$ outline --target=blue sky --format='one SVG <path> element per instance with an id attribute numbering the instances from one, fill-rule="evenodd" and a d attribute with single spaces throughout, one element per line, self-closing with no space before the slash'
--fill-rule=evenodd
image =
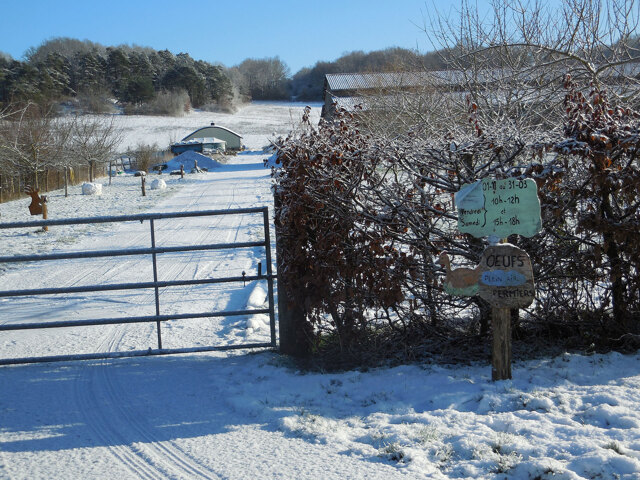
<path id="1" fill-rule="evenodd" d="M 28 47 L 36 47 L 46 40 L 55 37 L 68 37 L 100 43 L 106 46 L 125 44 L 148 46 L 158 50 L 167 49 L 174 53 L 187 52 L 194 58 L 231 67 L 248 58 L 278 57 L 290 67 L 292 75 L 304 66 L 312 66 L 319 60 L 332 61 L 347 52 L 357 50 L 370 51 L 396 46 L 427 52 L 433 49 L 421 27 L 426 15 L 435 8 L 443 12 L 449 12 L 451 3 L 445 0 L 274 0 L 267 1 L 251 0 L 101 0 L 0 0 L 0 51 L 10 54 L 14 59 L 21 59 Z"/>

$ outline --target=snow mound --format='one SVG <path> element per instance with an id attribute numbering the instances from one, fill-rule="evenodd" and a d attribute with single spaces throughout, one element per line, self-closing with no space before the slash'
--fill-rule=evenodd
<path id="1" fill-rule="evenodd" d="M 155 190 L 160 190 L 168 188 L 165 181 L 161 179 L 155 179 L 151 182 L 150 186 L 150 189 Z"/>
<path id="2" fill-rule="evenodd" d="M 221 163 L 197 152 L 187 151 L 173 158 L 173 159 L 166 163 L 168 170 L 180 170 L 180 166 L 183 165 L 185 172 L 188 172 L 195 168 L 196 161 L 199 168 L 203 169 L 212 170 L 210 169 L 221 167 Z"/>
<path id="3" fill-rule="evenodd" d="M 266 291 L 259 285 L 255 285 L 247 301 L 247 309 L 252 310 L 266 308 L 268 302 Z M 246 326 L 248 333 L 252 333 L 259 330 L 268 329 L 270 324 L 269 316 L 265 314 L 257 314 L 250 317 L 247 321 Z"/>
<path id="4" fill-rule="evenodd" d="M 85 182 L 87 183 L 83 183 L 82 187 L 82 191 L 83 195 L 101 195 L 102 193 L 102 184 Z"/>
<path id="5" fill-rule="evenodd" d="M 247 302 L 247 307 L 250 309 L 254 309 L 263 308 L 267 300 L 267 294 L 264 289 L 257 284 L 251 293 Z"/>

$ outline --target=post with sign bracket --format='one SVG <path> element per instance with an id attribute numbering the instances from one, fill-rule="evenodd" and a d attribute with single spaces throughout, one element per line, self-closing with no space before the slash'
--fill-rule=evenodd
<path id="1" fill-rule="evenodd" d="M 505 243 L 488 246 L 482 254 L 480 262 L 480 274 L 478 295 L 490 304 L 492 308 L 493 342 L 492 355 L 492 379 L 499 380 L 511 378 L 511 309 L 524 308 L 533 302 L 535 295 L 535 289 L 531 259 L 525 251 L 513 245 Z"/>
<path id="2" fill-rule="evenodd" d="M 486 178 L 481 181 L 463 186 L 454 198 L 458 211 L 458 228 L 463 233 L 468 233 L 476 237 L 488 237 L 489 245 L 483 252 L 478 267 L 468 270 L 477 272 L 474 285 L 464 285 L 465 289 L 453 288 L 457 275 L 466 269 L 447 269 L 446 291 L 453 294 L 471 296 L 476 294 L 492 306 L 493 341 L 492 346 L 492 381 L 511 379 L 511 309 L 528 307 L 535 299 L 535 287 L 531 260 L 527 253 L 514 245 L 497 242 L 513 234 L 531 237 L 541 230 L 540 204 L 537 193 L 537 184 L 531 179 L 508 178 L 503 180 Z"/>

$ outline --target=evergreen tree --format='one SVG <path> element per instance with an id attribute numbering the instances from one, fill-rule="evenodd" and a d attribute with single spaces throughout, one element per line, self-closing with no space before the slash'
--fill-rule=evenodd
<path id="1" fill-rule="evenodd" d="M 141 104 L 153 99 L 155 96 L 155 92 L 151 78 L 147 77 L 134 77 L 128 83 L 124 95 L 124 99 L 128 102 L 135 104 Z"/>
<path id="2" fill-rule="evenodd" d="M 40 75 L 39 85 L 38 85 L 42 98 L 48 101 L 57 99 L 75 93 L 71 88 L 71 83 L 70 76 L 71 66 L 69 60 L 60 54 L 55 52 L 48 53 L 44 61 L 36 65 Z"/>
<path id="3" fill-rule="evenodd" d="M 85 54 L 77 54 L 74 58 L 74 62 L 77 66 L 73 76 L 72 86 L 76 92 L 93 92 L 100 91 L 106 88 L 106 77 L 107 63 L 105 59 L 94 50 Z"/>
<path id="4" fill-rule="evenodd" d="M 125 91 L 130 78 L 130 63 L 128 57 L 121 48 L 108 48 L 107 63 L 107 79 L 115 96 L 120 100 L 124 100 Z"/>
<path id="5" fill-rule="evenodd" d="M 165 88 L 169 90 L 176 90 L 183 89 L 188 92 L 192 104 L 196 107 L 203 105 L 206 101 L 206 87 L 204 79 L 193 66 L 187 65 L 173 67 L 164 77 L 162 83 Z"/>

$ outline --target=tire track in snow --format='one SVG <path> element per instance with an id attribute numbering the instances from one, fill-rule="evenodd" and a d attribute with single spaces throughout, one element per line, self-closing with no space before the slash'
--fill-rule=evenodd
<path id="1" fill-rule="evenodd" d="M 170 440 L 159 440 L 150 426 L 143 417 L 129 410 L 126 406 L 125 399 L 122 394 L 124 390 L 113 377 L 112 371 L 109 366 L 101 367 L 98 371 L 100 383 L 112 409 L 110 418 L 117 418 L 119 423 L 134 433 L 139 442 L 138 447 L 142 455 L 162 470 L 168 473 L 170 478 L 201 479 L 220 478 L 204 465 L 188 455 Z"/>
<path id="2" fill-rule="evenodd" d="M 103 361 L 95 364 L 83 364 L 79 377 L 75 380 L 74 397 L 87 427 L 96 437 L 100 445 L 104 446 L 117 462 L 125 467 L 128 471 L 132 473 L 134 478 L 153 480 L 164 477 L 164 472 L 160 471 L 147 461 L 128 443 L 121 430 L 116 429 L 112 418 L 105 414 L 106 408 L 102 394 L 104 390 L 98 387 L 101 380 L 97 374 L 99 370 L 108 368 Z M 107 348 L 117 336 L 114 327 L 100 344 L 100 348 Z"/>
<path id="3" fill-rule="evenodd" d="M 77 383 L 76 395 L 88 425 L 108 448 L 111 454 L 138 478 L 165 478 L 206 479 L 219 478 L 216 473 L 183 450 L 174 441 L 158 439 L 153 427 L 141 416 L 128 406 L 126 390 L 117 378 L 117 373 L 107 360 L 87 366 L 83 372 L 83 379 Z M 197 269 L 203 255 L 198 251 L 186 255 L 178 261 L 171 262 L 160 272 L 163 278 L 172 279 L 187 275 L 194 279 L 230 267 L 227 256 L 221 251 L 214 254 L 209 268 Z M 236 241 L 245 222 L 244 216 L 228 217 L 213 217 L 212 223 L 191 238 L 192 243 L 205 242 L 209 243 Z M 102 340 L 100 350 L 117 351 L 126 338 L 131 325 L 121 325 L 112 327 Z M 190 210 L 196 207 L 202 209 L 214 208 L 220 209 L 220 205 L 210 206 L 201 204 L 207 189 L 212 186 L 206 181 L 195 196 L 191 188 L 184 192 L 191 197 L 178 211 Z M 157 229 L 157 233 L 179 232 L 189 227 L 187 219 L 179 219 L 166 227 Z M 226 208 L 240 206 L 235 203 L 235 184 L 228 193 Z M 105 268 L 103 279 L 119 267 Z M 153 299 L 152 292 L 138 299 Z M 155 329 L 149 329 L 149 338 L 155 335 Z M 134 443 L 126 439 L 136 438 Z"/>
<path id="4" fill-rule="evenodd" d="M 215 473 L 189 455 L 172 441 L 157 439 L 152 427 L 142 418 L 126 406 L 126 391 L 115 377 L 115 373 L 106 360 L 90 367 L 92 372 L 86 372 L 88 377 L 87 393 L 78 392 L 77 396 L 82 404 L 84 412 L 92 411 L 96 413 L 86 418 L 88 424 L 106 444 L 111 444 L 110 452 L 140 478 L 198 478 L 203 479 L 220 478 Z M 118 351 L 121 344 L 125 339 L 130 326 L 114 326 L 103 339 L 100 346 L 101 351 Z M 193 253 L 178 261 L 169 263 L 169 268 L 162 271 L 163 278 L 176 278 L 191 268 L 190 264 L 199 260 L 198 255 Z M 215 217 L 215 225 L 205 228 L 193 239 L 193 243 L 216 240 L 218 236 L 216 227 L 222 225 L 224 217 Z M 189 225 L 185 218 L 168 226 L 165 230 L 179 232 Z M 126 431 L 139 441 L 126 446 Z M 104 398 L 102 406 L 97 403 L 97 398 Z M 187 207 L 194 205 L 192 200 Z M 147 296 L 153 298 L 153 292 Z M 155 330 L 148 335 L 155 335 Z M 202 191 L 198 198 L 204 196 Z M 240 226 L 234 225 L 236 229 Z"/>
<path id="5" fill-rule="evenodd" d="M 131 433 L 130 426 L 123 421 L 115 406 L 124 399 L 112 393 L 108 386 L 110 365 L 106 360 L 83 366 L 81 374 L 75 385 L 75 397 L 88 429 L 95 435 L 101 445 L 105 447 L 118 463 L 122 464 L 136 478 L 152 480 L 163 478 L 175 478 L 174 472 L 139 445 L 130 443 L 127 438 L 127 432 Z M 119 345 L 127 334 L 127 326 L 121 325 L 111 325 L 100 341 L 96 351 L 105 352 L 117 351 Z M 71 280 L 73 285 L 85 277 L 96 274 L 95 267 L 82 272 Z M 110 271 L 117 269 L 117 259 L 112 258 L 100 263 L 104 266 L 116 264 Z M 105 280 L 104 275 L 101 280 Z"/>
<path id="6" fill-rule="evenodd" d="M 86 424 L 102 445 L 106 447 L 111 455 L 137 478 L 148 480 L 156 480 L 164 478 L 193 479 L 217 479 L 221 477 L 168 440 L 159 440 L 152 428 L 141 416 L 127 407 L 126 391 L 115 378 L 114 368 L 107 359 L 98 362 L 83 366 L 81 374 L 75 385 L 75 397 Z M 126 334 L 126 326 L 115 326 L 101 341 L 100 348 L 107 351 L 117 351 L 120 343 Z"/>

